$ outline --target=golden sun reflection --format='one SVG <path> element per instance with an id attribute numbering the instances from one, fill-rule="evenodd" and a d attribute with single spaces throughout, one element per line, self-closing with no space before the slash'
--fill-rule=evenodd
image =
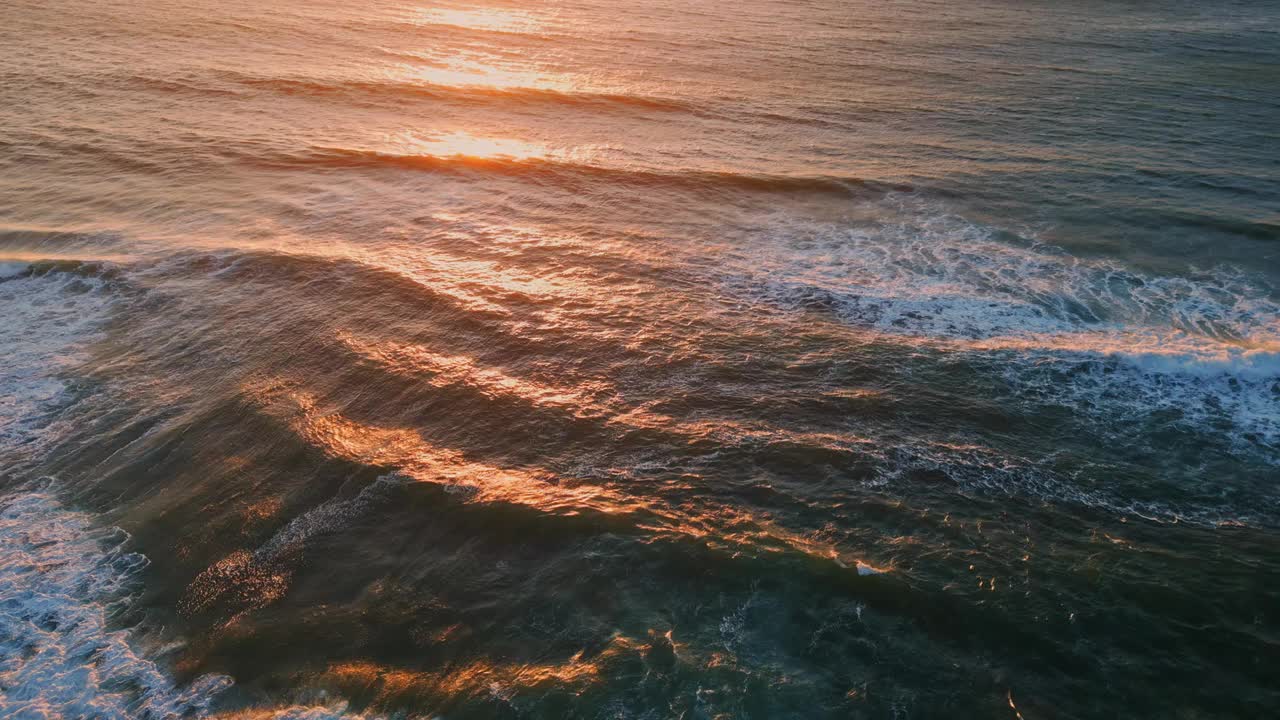
<path id="1" fill-rule="evenodd" d="M 319 678 L 320 682 L 346 693 L 372 696 L 376 705 L 383 706 L 415 698 L 424 699 L 436 695 L 451 697 L 479 694 L 506 696 L 514 692 L 561 686 L 569 686 L 579 690 L 599 681 L 606 667 L 628 655 L 635 655 L 643 651 L 644 645 L 623 635 L 615 635 L 603 650 L 588 658 L 581 652 L 561 662 L 506 663 L 484 660 L 455 665 L 440 671 L 411 670 L 364 661 L 356 661 L 332 664 Z"/>
<path id="2" fill-rule="evenodd" d="M 453 384 L 467 384 L 475 387 L 486 395 L 518 398 L 534 405 L 561 408 L 580 417 L 601 417 L 606 415 L 606 410 L 598 406 L 590 396 L 571 388 L 557 387 L 518 378 L 494 368 L 482 367 L 470 358 L 463 356 L 449 356 L 430 352 L 424 348 L 407 343 L 362 341 L 352 334 L 344 332 L 338 335 L 338 340 L 349 350 L 398 374 L 425 378 L 432 385 L 443 387 Z M 597 386 L 595 396 L 609 390 L 603 386 Z"/>
<path id="3" fill-rule="evenodd" d="M 546 472 L 533 469 L 500 467 L 470 460 L 460 451 L 431 444 L 413 428 L 376 426 L 361 423 L 322 406 L 318 398 L 303 391 L 289 390 L 287 382 L 271 381 L 264 386 L 247 389 L 247 394 L 262 403 L 265 410 L 279 416 L 310 444 L 323 449 L 328 455 L 368 465 L 394 467 L 401 476 L 415 481 L 436 484 L 465 501 L 513 503 L 571 517 L 587 509 L 607 514 L 627 514 L 647 509 L 642 503 L 610 489 L 567 479 L 554 479 Z"/>
<path id="4" fill-rule="evenodd" d="M 572 84 L 563 77 L 504 64 L 487 63 L 482 61 L 454 59 L 445 64 L 428 66 L 402 66 L 397 73 L 400 77 L 439 86 L 467 88 L 486 88 L 500 90 L 522 89 L 568 91 L 573 89 Z"/>
<path id="5" fill-rule="evenodd" d="M 712 551 L 753 556 L 763 553 L 800 553 L 866 576 L 889 572 L 893 566 L 875 566 L 858 557 L 850 557 L 832 543 L 782 526 L 765 515 L 712 502 L 674 506 L 638 498 L 607 479 L 560 476 L 538 467 L 501 467 L 471 458 L 462 451 L 436 444 L 413 427 L 368 424 L 348 416 L 294 382 L 281 378 L 245 386 L 245 393 L 265 412 L 289 425 L 305 443 L 323 450 L 327 455 L 371 466 L 395 468 L 396 474 L 407 480 L 437 485 L 463 502 L 508 503 L 569 517 L 588 511 L 619 517 L 630 516 L 632 526 L 651 534 L 650 540 L 693 539 Z M 395 374 L 421 378 L 437 388 L 468 386 L 488 396 L 518 399 L 537 406 L 561 409 L 580 418 L 594 417 L 610 427 L 649 428 L 683 435 L 690 444 L 714 435 L 729 443 L 756 441 L 808 446 L 821 444 L 834 450 L 864 444 L 864 439 L 807 433 L 779 436 L 779 432 L 714 422 L 690 423 L 638 409 L 628 414 L 601 400 L 608 387 L 573 389 L 542 384 L 481 365 L 470 357 L 442 355 L 413 345 L 362 339 L 343 333 L 336 339 L 353 352 Z M 683 483 L 698 476 L 683 475 L 672 483 Z M 614 477 L 625 481 L 626 473 L 620 470 Z"/>
<path id="6" fill-rule="evenodd" d="M 432 8 L 424 8 L 415 11 L 412 16 L 412 21 L 421 25 L 444 25 L 479 30 L 514 33 L 527 33 L 534 32 L 542 28 L 544 24 L 542 20 L 537 14 L 527 11 L 492 8 L 458 9 Z"/>
<path id="7" fill-rule="evenodd" d="M 1094 332 L 1084 331 L 1037 334 L 1033 336 L 1010 335 L 951 342 L 964 348 L 991 351 L 1033 352 L 1038 350 L 1071 353 L 1084 353 L 1107 357 L 1118 356 L 1144 359 L 1149 363 L 1164 364 L 1167 368 L 1199 363 L 1217 363 L 1224 367 L 1251 367 L 1269 362 L 1280 353 L 1280 322 L 1275 322 L 1272 327 L 1263 327 L 1249 337 L 1229 338 L 1203 336 L 1176 329 L 1114 332 Z"/>
<path id="8" fill-rule="evenodd" d="M 393 142 L 404 155 L 422 155 L 442 158 L 461 157 L 485 159 L 524 160 L 550 158 L 553 154 L 551 149 L 542 144 L 510 138 L 481 137 L 459 131 L 427 138 L 404 135 L 394 138 Z"/>

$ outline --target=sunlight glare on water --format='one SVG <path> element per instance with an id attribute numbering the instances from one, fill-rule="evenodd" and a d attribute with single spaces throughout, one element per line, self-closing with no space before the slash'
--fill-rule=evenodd
<path id="1" fill-rule="evenodd" d="M 467 88 L 517 89 L 533 89 L 566 91 L 573 88 L 573 84 L 565 79 L 512 65 L 485 62 L 472 59 L 455 59 L 440 67 L 404 66 L 387 74 L 391 76 L 424 82 L 429 84 Z"/>
<path id="2" fill-rule="evenodd" d="M 483 159 L 487 158 L 523 160 L 549 158 L 553 154 L 545 145 L 509 138 L 477 137 L 465 132 L 453 132 L 427 139 L 404 136 L 393 138 L 389 144 L 402 149 L 405 154 L 419 154 L 443 158 L 458 157 Z"/>
<path id="3" fill-rule="evenodd" d="M 444 25 L 479 30 L 516 33 L 538 31 L 544 26 L 541 13 L 533 10 L 522 10 L 494 7 L 456 8 L 435 8 L 423 7 L 410 10 L 410 16 L 414 23 L 428 25 Z"/>

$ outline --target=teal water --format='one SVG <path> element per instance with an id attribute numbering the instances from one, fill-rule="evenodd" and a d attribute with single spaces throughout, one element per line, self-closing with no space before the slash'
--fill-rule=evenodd
<path id="1" fill-rule="evenodd" d="M 917 718 L 1266 718 L 1280 702 L 1280 487 L 1280 10 L 1271 3 L 810 2 L 421 4 L 398 2 L 18 2 L 0 9 L 0 717 Z"/>

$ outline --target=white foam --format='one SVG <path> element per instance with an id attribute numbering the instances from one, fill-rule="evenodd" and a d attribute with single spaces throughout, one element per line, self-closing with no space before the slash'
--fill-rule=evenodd
<path id="1" fill-rule="evenodd" d="M 98 527 L 89 515 L 64 508 L 48 489 L 24 489 L 0 497 L 0 718 L 71 718 L 138 719 L 212 716 L 210 706 L 232 682 L 224 676 L 208 675 L 179 688 L 156 663 L 137 648 L 131 628 L 113 628 L 112 619 L 129 604 L 147 558 L 124 548 L 128 536 L 120 530 Z M 88 345 L 96 340 L 116 298 L 101 279 L 60 272 L 26 276 L 27 264 L 5 263 L 0 265 L 0 436 L 0 451 L 11 451 L 53 441 L 43 417 L 63 403 L 68 390 L 60 375 L 84 360 Z M 252 710 L 250 717 L 289 720 L 318 720 L 366 717 L 347 713 L 343 702 Z M 287 541 L 314 531 L 290 525 Z M 311 520 L 326 520 L 343 505 Z"/>
<path id="2" fill-rule="evenodd" d="M 1012 239 L 934 208 L 902 201 L 894 222 L 862 227 L 781 222 L 767 241 L 759 243 L 729 281 L 740 293 L 787 309 L 820 309 L 845 324 L 872 332 L 881 339 L 948 353 L 961 353 L 999 368 L 1015 394 L 1028 401 L 1057 403 L 1109 417 L 1117 413 L 1130 418 L 1176 409 L 1180 423 L 1280 464 L 1280 305 L 1261 281 L 1229 268 L 1190 272 L 1182 276 L 1160 276 L 1106 260 L 1077 258 L 1059 249 Z"/>
<path id="3" fill-rule="evenodd" d="M 406 484 L 407 479 L 395 474 L 386 474 L 378 477 L 350 499 L 333 498 L 294 518 L 253 554 L 255 559 L 261 562 L 273 560 L 287 550 L 298 547 L 315 535 L 340 529 L 365 512 L 369 506 L 394 486 Z"/>
<path id="4" fill-rule="evenodd" d="M 1199 338 L 1206 345 L 1280 350 L 1280 305 L 1269 299 L 1269 289 L 1228 268 L 1197 272 L 1184 277 L 1155 276 L 1110 261 L 1079 259 L 1050 246 L 1004 242 L 995 231 L 945 214 L 923 214 L 908 222 L 859 228 L 812 224 L 783 226 L 771 243 L 750 257 L 744 276 L 767 299 L 785 306 L 824 307 L 848 323 L 886 334 L 945 340 L 978 341 L 1012 336 L 1029 342 L 1042 335 L 1089 334 L 1106 339 L 1136 332 Z"/>
<path id="5" fill-rule="evenodd" d="M 63 398 L 66 387 L 58 375 L 83 360 L 85 349 L 95 338 L 112 305 L 113 295 L 102 280 L 57 272 L 43 275 L 15 277 L 0 283 L 0 452 L 33 440 L 43 414 Z"/>
<path id="6" fill-rule="evenodd" d="M 255 711 L 245 714 L 227 714 L 227 720 L 381 720 L 384 716 L 354 713 L 347 710 L 346 702 L 338 702 L 332 705 L 321 706 L 301 705 Z"/>
<path id="7" fill-rule="evenodd" d="M 130 629 L 113 629 L 112 619 L 129 604 L 148 560 L 126 549 L 128 535 L 117 529 L 98 527 L 89 515 L 63 507 L 47 489 L 26 489 L 0 498 L 0 689 L 0 718 L 89 718 L 141 720 L 182 717 L 218 718 L 210 707 L 233 682 L 227 676 L 204 675 L 185 687 L 178 687 L 156 662 L 139 650 Z M 283 720 L 372 720 L 374 716 L 349 713 L 342 701 L 227 712 L 226 717 Z"/>
<path id="8" fill-rule="evenodd" d="M 0 280 L 17 277 L 28 271 L 30 264 L 25 262 L 0 261 Z"/>
<path id="9" fill-rule="evenodd" d="M 138 572 L 147 564 L 143 556 L 124 550 L 125 533 L 96 528 L 88 516 L 63 508 L 48 492 L 36 490 L 15 493 L 0 501 L 0 618 L 0 712 L 0 717 L 66 718 L 73 717 L 130 718 L 162 718 L 201 710 L 230 681 L 213 675 L 198 680 L 185 690 L 176 688 L 153 662 L 141 657 L 129 642 L 129 632 L 111 629 L 112 613 L 127 602 Z"/>
<path id="10" fill-rule="evenodd" d="M 1117 352 L 1112 355 L 1147 372 L 1174 375 L 1191 375 L 1205 378 L 1226 375 L 1252 381 L 1280 377 L 1280 351 L 1270 350 L 1251 350 L 1229 347 L 1213 352 L 1162 352 L 1156 349 L 1134 352 Z"/>
<path id="11" fill-rule="evenodd" d="M 1189 501 L 1167 502 L 1134 499 L 1115 487 L 1080 482 L 1080 477 L 1054 470 L 1052 457 L 1033 462 L 1010 457 L 1006 454 L 978 446 L 959 447 L 942 443 L 917 443 L 898 446 L 880 456 L 875 478 L 869 484 L 875 486 L 893 485 L 915 471 L 940 471 L 966 492 L 1025 496 L 1104 510 L 1123 516 L 1138 517 L 1161 523 L 1188 523 L 1204 526 L 1245 525 L 1275 517 L 1275 503 L 1266 499 L 1251 507 L 1225 507 L 1220 504 Z"/>
<path id="12" fill-rule="evenodd" d="M 1194 431 L 1202 438 L 1217 440 L 1226 448 L 1268 464 L 1280 465 L 1280 399 L 1274 354 L 1209 359 L 1194 354 L 1132 353 L 1098 356 L 1086 353 L 1038 356 L 1032 355 L 1027 362 L 1008 364 L 1002 372 L 1015 393 L 1033 402 L 1057 404 L 1083 414 L 1102 416 L 1118 442 L 1142 442 L 1136 435 L 1148 420 L 1162 415 L 1161 423 Z"/>

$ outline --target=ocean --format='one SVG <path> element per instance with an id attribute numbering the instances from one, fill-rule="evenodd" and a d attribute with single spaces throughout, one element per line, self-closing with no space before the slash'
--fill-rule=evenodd
<path id="1" fill-rule="evenodd" d="M 0 718 L 493 718 L 707 720 L 821 718 L 1263 718 L 1280 708 L 1280 13 L 1276 2 L 927 0 L 444 2 L 296 0 L 7 0 L 0 8 Z"/>

